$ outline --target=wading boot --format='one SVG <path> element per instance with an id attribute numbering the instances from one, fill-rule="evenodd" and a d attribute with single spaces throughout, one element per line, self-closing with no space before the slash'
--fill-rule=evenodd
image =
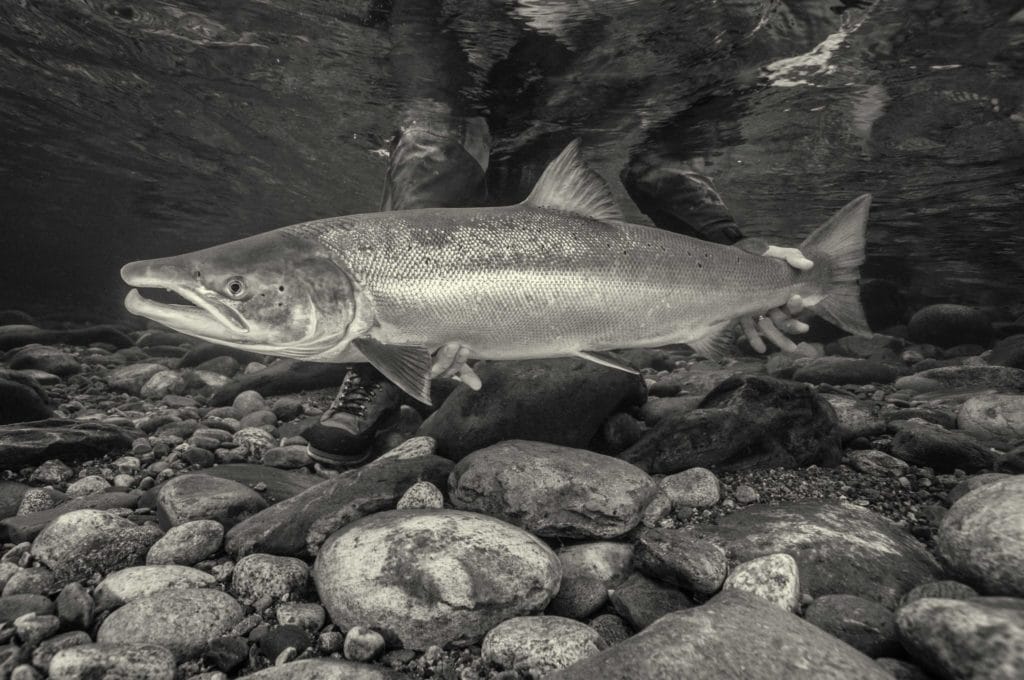
<path id="1" fill-rule="evenodd" d="M 336 467 L 349 467 L 363 464 L 375 457 L 373 438 L 379 429 L 400 406 L 400 394 L 397 388 L 367 364 L 348 371 L 334 400 L 317 424 L 308 428 L 302 433 L 308 444 L 308 453 L 312 459 L 323 464 Z"/>

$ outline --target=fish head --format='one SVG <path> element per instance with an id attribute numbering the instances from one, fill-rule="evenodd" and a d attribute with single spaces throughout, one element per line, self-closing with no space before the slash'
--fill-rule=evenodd
<path id="1" fill-rule="evenodd" d="M 302 238 L 279 230 L 177 256 L 129 263 L 121 269 L 122 279 L 133 288 L 125 299 L 127 311 L 160 323 L 182 333 L 212 342 L 262 353 L 299 358 L 313 357 L 343 342 L 355 316 L 355 298 L 352 280 L 321 246 Z M 190 304 L 167 304 L 143 297 L 137 288 L 161 288 L 176 294 Z"/>

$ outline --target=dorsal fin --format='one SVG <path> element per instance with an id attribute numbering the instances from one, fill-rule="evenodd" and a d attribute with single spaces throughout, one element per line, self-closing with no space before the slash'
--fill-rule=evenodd
<path id="1" fill-rule="evenodd" d="M 621 220 L 623 216 L 613 199 L 610 189 L 604 180 L 584 163 L 579 154 L 580 140 L 576 139 L 569 144 L 555 160 L 548 165 L 530 194 L 523 203 L 534 206 L 576 213 L 590 218 L 602 220 Z"/>

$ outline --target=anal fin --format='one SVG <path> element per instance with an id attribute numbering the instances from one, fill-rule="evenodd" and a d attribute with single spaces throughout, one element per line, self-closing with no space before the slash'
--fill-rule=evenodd
<path id="1" fill-rule="evenodd" d="M 609 352 L 593 351 L 581 351 L 574 352 L 576 356 L 603 366 L 634 374 L 639 374 L 638 370 Z"/>
<path id="2" fill-rule="evenodd" d="M 410 346 L 388 345 L 373 339 L 364 337 L 355 339 L 352 344 L 362 353 L 368 362 L 401 389 L 425 404 L 431 405 L 430 392 L 432 357 L 427 348 L 422 346 Z"/>
<path id="3" fill-rule="evenodd" d="M 732 322 L 724 322 L 715 326 L 704 336 L 697 340 L 687 343 L 692 349 L 700 355 L 713 360 L 720 360 L 728 356 L 733 348 L 735 339 L 730 329 Z"/>

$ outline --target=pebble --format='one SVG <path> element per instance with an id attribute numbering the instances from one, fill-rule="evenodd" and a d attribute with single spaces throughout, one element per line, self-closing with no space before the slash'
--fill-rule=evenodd
<path id="1" fill-rule="evenodd" d="M 906 474 L 910 467 L 908 463 L 879 450 L 869 449 L 849 451 L 848 455 L 851 467 L 860 472 L 874 476 L 883 477 L 896 477 Z"/>
<path id="2" fill-rule="evenodd" d="M 151 530 L 108 512 L 99 510 L 83 509 L 69 512 L 58 517 L 42 530 L 32 543 L 31 553 L 33 557 L 49 567 L 59 579 L 71 581 L 87 578 L 96 572 L 104 574 L 140 562 L 157 537 Z"/>
<path id="3" fill-rule="evenodd" d="M 406 490 L 398 501 L 396 509 L 441 509 L 444 505 L 444 500 L 443 493 L 432 483 L 425 481 L 421 481 L 413 485 Z"/>
<path id="4" fill-rule="evenodd" d="M 15 515 L 22 516 L 37 512 L 48 510 L 53 508 L 60 504 L 67 499 L 66 494 L 51 488 L 37 488 L 33 487 L 26 490 L 21 500 Z"/>
<path id="5" fill-rule="evenodd" d="M 131 567 L 114 572 L 103 579 L 97 586 L 93 594 L 96 606 L 101 610 L 113 609 L 128 603 L 168 589 L 197 588 L 210 587 L 216 584 L 215 577 L 203 571 L 182 565 L 149 565 Z"/>
<path id="6" fill-rule="evenodd" d="M 796 612 L 800 603 L 800 588 L 799 569 L 796 562 L 790 555 L 783 553 L 776 553 L 745 562 L 735 567 L 723 583 L 722 590 L 740 590 L 757 596 L 787 611 Z"/>
<path id="7" fill-rule="evenodd" d="M 635 560 L 636 568 L 648 575 L 680 587 L 683 591 L 700 595 L 711 595 L 720 589 L 726 577 L 728 568 L 726 553 L 712 542 L 700 539 L 694 534 L 684 530 L 655 528 L 642 530 L 636 543 Z"/>
<path id="8" fill-rule="evenodd" d="M 146 563 L 150 565 L 174 564 L 191 566 L 215 554 L 221 547 L 225 533 L 223 525 L 214 520 L 202 519 L 183 523 L 170 528 L 149 550 L 146 557 Z"/>
<path id="9" fill-rule="evenodd" d="M 111 485 L 107 480 L 100 476 L 96 475 L 88 475 L 68 485 L 66 492 L 69 497 L 78 497 L 90 495 L 103 492 L 110 489 Z"/>
<path id="10" fill-rule="evenodd" d="M 309 633 L 300 626 L 290 624 L 271 626 L 259 640 L 259 647 L 264 656 L 274 661 L 277 666 L 277 660 L 286 650 L 291 649 L 297 654 L 303 652 L 312 645 L 313 641 Z"/>
<path id="11" fill-rule="evenodd" d="M 456 464 L 449 481 L 450 500 L 455 507 L 489 515 L 517 525 L 538 536 L 577 538 L 613 538 L 623 535 L 637 525 L 644 507 L 657 491 L 656 481 L 640 469 L 622 460 L 584 450 L 544 443 L 513 440 L 500 443 L 471 453 Z"/>
<path id="12" fill-rule="evenodd" d="M 598 632 L 586 624 L 570 619 L 557 616 L 526 616 L 512 618 L 500 623 L 489 631 L 482 641 L 481 648 L 482 660 L 497 667 L 531 674 L 536 677 L 567 667 L 596 654 L 607 645 Z"/>
<path id="13" fill-rule="evenodd" d="M 75 474 L 73 469 L 61 460 L 52 459 L 43 462 L 35 468 L 29 477 L 29 482 L 34 484 L 47 485 L 59 485 L 72 479 Z"/>
<path id="14" fill-rule="evenodd" d="M 239 668 L 248 660 L 249 650 L 248 642 L 244 638 L 232 635 L 212 639 L 203 655 L 203 659 L 225 673 L 231 673 Z"/>
<path id="15" fill-rule="evenodd" d="M 60 651 L 50 661 L 49 672 L 50 680 L 84 680 L 88 678 L 108 678 L 148 680 L 174 680 L 176 672 L 175 658 L 169 650 L 160 645 L 127 643 L 107 644 L 80 644 Z"/>
<path id="16" fill-rule="evenodd" d="M 1013 476 L 978 488 L 958 499 L 942 519 L 937 538 L 938 550 L 959 580 L 976 587 L 984 594 L 1024 597 L 1024 497 L 1024 476 Z"/>
<path id="17" fill-rule="evenodd" d="M 623 582 L 632 572 L 633 547 L 630 543 L 596 542 L 578 544 L 561 548 L 556 553 L 562 568 L 562 578 L 558 593 L 548 606 L 548 613 L 575 619 L 581 619 L 593 614 L 607 603 L 609 590 L 613 589 Z"/>
<path id="18" fill-rule="evenodd" d="M 901 608 L 895 616 L 903 646 L 914 660 L 941 677 L 952 678 L 984 678 L 988 680 L 1017 680 L 1024 676 L 1024 604 L 1020 599 L 983 597 L 969 600 L 922 599 Z"/>
<path id="19" fill-rule="evenodd" d="M 307 446 L 305 445 L 291 445 L 271 448 L 266 450 L 263 454 L 262 463 L 264 465 L 285 469 L 295 469 L 305 467 L 311 465 L 313 461 L 309 456 Z"/>
<path id="20" fill-rule="evenodd" d="M 242 417 L 250 413 L 269 409 L 268 405 L 262 396 L 258 392 L 251 390 L 240 392 L 234 399 L 232 406 L 235 410 L 231 415 L 233 417 Z M 216 415 L 222 415 L 220 412 Z"/>
<path id="21" fill-rule="evenodd" d="M 354 626 L 348 630 L 344 637 L 343 652 L 345 658 L 353 661 L 364 662 L 369 662 L 374 660 L 382 654 L 385 648 L 385 641 L 383 636 L 377 631 L 361 626 Z"/>
<path id="22" fill-rule="evenodd" d="M 165 529 L 199 519 L 216 520 L 227 529 L 269 506 L 260 494 L 247 486 L 231 480 L 204 474 L 190 474 L 176 477 L 163 484 L 157 493 L 157 517 Z"/>
<path id="23" fill-rule="evenodd" d="M 357 625 L 375 628 L 390 638 L 389 643 L 416 650 L 449 643 L 470 644 L 480 639 L 499 620 L 543 610 L 558 589 L 562 565 L 548 546 L 535 537 L 514 526 L 483 515 L 452 510 L 396 510 L 374 514 L 355 521 L 333 534 L 320 549 L 314 568 L 316 586 L 322 602 L 336 625 L 345 630 Z"/>
<path id="24" fill-rule="evenodd" d="M 833 594 L 817 597 L 805 612 L 805 619 L 826 631 L 872 658 L 897 655 L 900 651 L 895 615 L 892 611 L 874 602 L 853 595 Z"/>
<path id="25" fill-rule="evenodd" d="M 96 638 L 98 642 L 122 645 L 134 643 L 161 645 L 171 651 L 177 660 L 182 661 L 199 656 L 204 652 L 209 640 L 227 633 L 243 616 L 242 607 L 229 595 L 217 590 L 205 589 L 169 589 L 129 602 L 110 614 L 99 627 Z"/>
<path id="26" fill-rule="evenodd" d="M 232 590 L 242 602 L 251 603 L 263 597 L 286 600 L 295 599 L 306 590 L 309 577 L 309 569 L 305 562 L 297 558 L 256 553 L 245 556 L 236 562 L 232 577 Z"/>
<path id="27" fill-rule="evenodd" d="M 185 390 L 186 384 L 184 377 L 174 370 L 163 370 L 154 374 L 144 383 L 139 392 L 140 396 L 147 399 L 159 399 L 170 394 L 180 394 Z"/>
<path id="28" fill-rule="evenodd" d="M 240 448 L 244 455 L 256 459 L 260 459 L 270 449 L 276 447 L 279 442 L 265 430 L 260 427 L 243 427 L 233 434 L 232 441 L 239 450 Z"/>
<path id="29" fill-rule="evenodd" d="M 317 633 L 324 625 L 326 618 L 326 613 L 322 606 L 314 602 L 310 603 L 283 602 L 277 605 L 275 612 L 278 623 L 297 625 L 301 627 L 311 634 Z"/>
<path id="30" fill-rule="evenodd" d="M 721 497 L 720 483 L 716 475 L 710 470 L 700 467 L 696 467 L 664 477 L 658 484 L 672 502 L 673 507 L 688 507 L 703 508 L 713 506 L 718 503 Z"/>
<path id="31" fill-rule="evenodd" d="M 64 626 L 70 628 L 89 629 L 92 624 L 95 607 L 94 600 L 84 586 L 78 582 L 70 582 L 62 589 L 56 599 L 56 607 L 57 613 Z"/>
<path id="32" fill-rule="evenodd" d="M 735 488 L 734 495 L 736 502 L 742 505 L 749 505 L 759 502 L 760 498 L 759 493 L 752 487 L 748 485 L 740 485 Z"/>

